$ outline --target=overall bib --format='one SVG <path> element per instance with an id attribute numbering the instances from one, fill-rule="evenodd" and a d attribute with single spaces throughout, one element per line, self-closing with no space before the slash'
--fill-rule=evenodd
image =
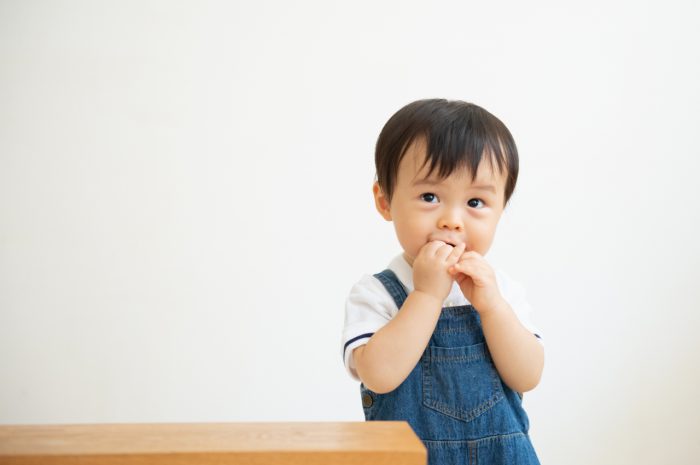
<path id="1" fill-rule="evenodd" d="M 486 464 L 531 465 L 539 462 L 528 435 L 529 420 L 522 406 L 522 397 L 501 381 L 487 348 L 478 313 L 471 305 L 443 308 L 429 343 L 420 360 L 404 382 L 393 391 L 385 394 L 378 394 L 360 385 L 364 414 L 367 421 L 407 421 L 427 448 L 429 465 Z M 375 275 L 388 291 L 399 309 L 407 297 L 407 293 L 394 273 L 387 269 Z"/>

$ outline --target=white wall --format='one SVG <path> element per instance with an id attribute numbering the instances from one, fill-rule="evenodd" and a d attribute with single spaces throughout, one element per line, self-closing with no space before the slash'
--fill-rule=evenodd
<path id="1" fill-rule="evenodd" d="M 540 387 L 525 396 L 533 440 L 544 464 L 690 463 L 700 452 L 697 396 L 700 317 L 698 144 L 700 61 L 697 1 L 588 2 L 565 6 L 560 2 L 402 2 L 58 2 L 2 1 L 0 9 L 0 423 L 239 421 L 362 421 L 358 385 L 343 372 L 339 346 L 345 295 L 360 275 L 381 270 L 399 250 L 391 224 L 383 222 L 372 206 L 373 147 L 382 125 L 394 111 L 416 98 L 460 98 L 482 105 L 507 123 L 521 152 L 521 179 L 488 258 L 525 284 L 546 342 L 546 368 Z"/>

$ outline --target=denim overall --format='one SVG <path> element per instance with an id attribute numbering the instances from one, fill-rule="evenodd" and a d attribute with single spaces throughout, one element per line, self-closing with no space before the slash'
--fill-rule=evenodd
<path id="1" fill-rule="evenodd" d="M 360 385 L 364 414 L 367 421 L 407 421 L 427 448 L 429 465 L 478 464 L 540 464 L 528 435 L 529 420 L 522 406 L 522 397 L 502 382 L 496 370 L 485 342 L 479 316 L 472 305 L 443 308 L 435 329 L 427 347 L 420 360 L 404 382 L 393 391 L 385 394 L 378 394 Z M 387 269 L 375 275 L 388 291 L 399 309 L 407 297 L 406 292 L 394 273 Z"/>

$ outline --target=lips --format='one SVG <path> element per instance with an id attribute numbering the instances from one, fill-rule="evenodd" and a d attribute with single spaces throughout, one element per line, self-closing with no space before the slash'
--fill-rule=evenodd
<path id="1" fill-rule="evenodd" d="M 435 241 L 435 240 L 444 242 L 449 245 L 453 247 L 455 247 L 462 242 L 458 240 L 450 238 L 446 238 L 435 237 L 430 239 L 429 241 Z"/>

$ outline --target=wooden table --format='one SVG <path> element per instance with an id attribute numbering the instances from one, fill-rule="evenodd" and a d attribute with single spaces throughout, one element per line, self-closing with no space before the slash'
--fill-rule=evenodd
<path id="1" fill-rule="evenodd" d="M 296 423 L 215 423 L 52 425 L 0 425 L 0 464 L 93 465 L 188 465 L 201 464 L 274 465 L 278 464 L 311 465 L 360 465 L 426 465 L 428 451 L 406 422 L 301 422 Z"/>

